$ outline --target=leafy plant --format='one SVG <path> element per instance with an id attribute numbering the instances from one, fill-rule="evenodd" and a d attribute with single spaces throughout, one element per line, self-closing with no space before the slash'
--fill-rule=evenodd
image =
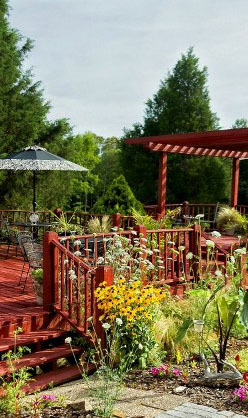
<path id="1" fill-rule="evenodd" d="M 51 214 L 56 217 L 57 223 L 53 228 L 55 232 L 60 233 L 75 232 L 76 235 L 82 235 L 83 231 L 83 228 L 79 225 L 72 223 L 72 219 L 73 219 L 75 215 L 73 214 L 70 218 L 68 222 L 67 219 L 66 213 L 62 212 L 60 216 L 58 216 L 53 213 Z"/>
<path id="2" fill-rule="evenodd" d="M 93 408 L 95 415 L 105 418 L 111 417 L 113 412 L 115 402 L 121 394 L 123 387 L 123 381 L 126 374 L 130 367 L 127 359 L 116 366 L 116 360 L 118 357 L 119 344 L 118 344 L 120 328 L 122 324 L 115 320 L 115 324 L 110 333 L 110 324 L 106 323 L 101 323 L 105 331 L 106 343 L 105 347 L 103 347 L 100 339 L 96 338 L 96 331 L 91 317 L 90 319 L 92 331 L 89 331 L 92 337 L 93 345 L 88 361 L 95 365 L 96 371 L 95 375 L 97 379 L 93 381 L 88 377 L 88 365 L 83 362 L 79 364 L 74 354 L 71 337 L 66 338 L 65 343 L 69 343 L 76 363 L 81 373 L 82 378 L 86 383 L 93 400 Z"/>
<path id="3" fill-rule="evenodd" d="M 236 228 L 239 232 L 244 232 L 246 227 L 247 221 L 245 217 L 243 216 L 236 210 L 227 206 L 222 206 L 224 207 L 221 207 L 217 215 L 216 219 L 217 227 L 222 231 L 224 231 L 228 229 Z"/>
<path id="4" fill-rule="evenodd" d="M 32 277 L 33 279 L 38 281 L 41 285 L 43 282 L 43 270 L 41 267 L 40 269 L 36 269 L 32 270 Z"/>
<path id="5" fill-rule="evenodd" d="M 93 218 L 88 221 L 87 228 L 89 233 L 106 233 L 111 231 L 112 225 L 113 227 L 112 221 L 108 215 L 103 215 L 103 217 L 102 218 L 96 217 Z"/>
<path id="6" fill-rule="evenodd" d="M 167 228 L 168 229 L 172 227 L 171 217 L 167 215 L 162 218 L 161 220 L 157 220 L 147 214 L 143 215 L 133 208 L 132 211 L 133 216 L 135 220 L 136 225 L 143 225 L 148 229 L 163 229 Z"/>
<path id="7" fill-rule="evenodd" d="M 3 394 L 0 398 L 0 411 L 12 416 L 19 416 L 22 409 L 21 399 L 26 395 L 22 390 L 24 386 L 30 382 L 31 376 L 27 367 L 23 367 L 19 369 L 16 368 L 16 364 L 18 360 L 22 357 L 24 353 L 31 351 L 26 347 L 17 346 L 16 342 L 17 340 L 17 335 L 22 332 L 22 328 L 18 328 L 14 333 L 14 349 L 9 351 L 1 357 L 6 360 L 9 368 L 9 373 L 6 378 L 0 377 L 2 384 Z"/>

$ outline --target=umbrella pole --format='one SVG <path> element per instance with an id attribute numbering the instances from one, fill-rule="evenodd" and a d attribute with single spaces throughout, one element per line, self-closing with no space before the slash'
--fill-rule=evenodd
<path id="1" fill-rule="evenodd" d="M 36 200 L 36 171 L 33 171 L 33 212 L 37 211 L 36 210 L 37 203 Z"/>

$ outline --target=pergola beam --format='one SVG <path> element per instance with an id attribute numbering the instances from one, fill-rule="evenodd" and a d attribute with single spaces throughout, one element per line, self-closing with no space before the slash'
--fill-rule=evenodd
<path id="1" fill-rule="evenodd" d="M 167 144 L 168 145 L 160 144 L 155 144 L 151 142 L 144 145 L 146 149 L 147 148 L 154 151 L 183 154 L 187 155 L 204 156 L 218 157 L 235 158 L 248 158 L 248 152 L 235 151 L 215 149 L 212 149 L 197 147 L 182 146 Z"/>

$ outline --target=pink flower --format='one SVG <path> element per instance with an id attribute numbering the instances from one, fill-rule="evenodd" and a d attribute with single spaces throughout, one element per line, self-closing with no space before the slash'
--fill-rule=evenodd
<path id="1" fill-rule="evenodd" d="M 176 376 L 180 376 L 182 374 L 181 370 L 180 370 L 176 368 L 172 370 L 172 373 Z"/>
<path id="2" fill-rule="evenodd" d="M 41 398 L 42 398 L 43 401 L 51 401 L 51 402 L 56 400 L 56 396 L 53 395 L 43 394 Z"/>
<path id="3" fill-rule="evenodd" d="M 242 385 L 237 389 L 236 389 L 232 392 L 240 401 L 244 402 L 248 402 L 248 386 L 244 385 Z"/>

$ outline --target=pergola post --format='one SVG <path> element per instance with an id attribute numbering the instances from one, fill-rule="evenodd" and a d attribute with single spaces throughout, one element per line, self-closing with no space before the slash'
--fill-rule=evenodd
<path id="1" fill-rule="evenodd" d="M 162 217 L 165 215 L 166 211 L 166 192 L 167 172 L 167 153 L 162 151 L 159 155 L 159 170 L 158 191 L 158 215 Z"/>
<path id="2" fill-rule="evenodd" d="M 232 180 L 231 197 L 231 201 L 230 203 L 231 207 L 235 207 L 238 203 L 238 198 L 239 180 L 240 163 L 240 159 L 238 158 L 233 158 L 232 173 Z"/>

